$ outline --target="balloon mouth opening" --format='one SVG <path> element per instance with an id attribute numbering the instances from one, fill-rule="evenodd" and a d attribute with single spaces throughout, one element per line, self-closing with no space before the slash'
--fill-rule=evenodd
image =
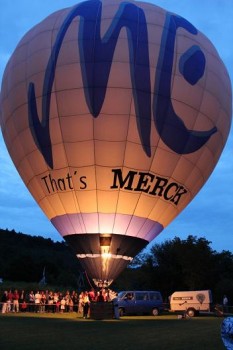
<path id="1" fill-rule="evenodd" d="M 133 257 L 120 255 L 116 255 L 112 253 L 105 253 L 107 252 L 100 254 L 91 254 L 93 253 L 87 254 L 76 254 L 77 258 L 82 259 L 89 258 L 93 258 L 93 259 L 97 258 L 108 259 L 112 258 L 115 259 L 122 259 L 130 262 L 131 261 L 133 260 Z"/>
<path id="2" fill-rule="evenodd" d="M 77 257 L 81 263 L 82 267 L 94 282 L 96 286 L 102 285 L 106 286 L 110 285 L 133 259 L 148 243 L 146 240 L 136 237 L 110 233 L 89 233 L 81 234 L 77 233 L 77 234 L 63 236 L 67 242 L 73 249 Z"/>
<path id="3" fill-rule="evenodd" d="M 86 258 L 100 258 L 102 262 L 103 263 L 108 261 L 106 260 L 115 259 L 121 259 L 129 261 L 133 261 L 133 257 L 129 256 L 122 255 L 117 252 L 117 254 L 114 254 L 111 249 L 112 234 L 100 234 L 99 237 L 99 252 L 97 253 L 91 253 L 77 254 L 76 256 L 81 259 Z"/>
<path id="4" fill-rule="evenodd" d="M 112 253 L 108 252 L 103 252 L 101 255 L 101 256 L 103 259 L 107 259 L 112 257 Z"/>

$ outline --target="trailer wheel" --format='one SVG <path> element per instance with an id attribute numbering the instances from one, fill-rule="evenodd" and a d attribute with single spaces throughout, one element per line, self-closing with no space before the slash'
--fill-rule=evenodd
<path id="1" fill-rule="evenodd" d="M 196 310 L 193 308 L 189 308 L 188 310 L 187 308 L 186 314 L 190 317 L 194 317 L 196 314 Z"/>

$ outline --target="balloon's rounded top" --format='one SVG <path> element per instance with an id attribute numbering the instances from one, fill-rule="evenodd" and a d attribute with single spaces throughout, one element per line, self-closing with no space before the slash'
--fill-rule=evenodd
<path id="1" fill-rule="evenodd" d="M 136 254 L 161 232 L 189 203 L 208 179 L 218 160 L 225 144 L 231 124 L 231 85 L 227 71 L 216 50 L 209 40 L 185 19 L 149 3 L 130 1 L 108 1 L 90 0 L 54 13 L 30 30 L 19 43 L 6 68 L 2 84 L 1 103 L 1 122 L 3 135 L 10 154 L 26 185 L 44 212 L 67 242 L 72 246 L 88 272 L 97 281 L 114 279 Z"/>

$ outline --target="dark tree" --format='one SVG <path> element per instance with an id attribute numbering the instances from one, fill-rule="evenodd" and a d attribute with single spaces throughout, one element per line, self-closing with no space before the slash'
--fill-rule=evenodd
<path id="1" fill-rule="evenodd" d="M 41 237 L 35 237 L 12 231 L 0 229 L 0 245 L 1 249 L 0 260 L 0 277 L 5 280 L 31 282 L 38 282 L 41 280 L 44 268 L 46 272 L 46 279 L 48 283 L 67 285 L 76 285 L 78 280 L 79 275 L 82 270 L 80 263 L 68 246 L 63 242 L 54 242 L 50 239 L 46 239 Z"/>
<path id="2" fill-rule="evenodd" d="M 161 291 L 165 299 L 175 291 L 184 290 L 195 290 L 210 289 L 212 290 L 215 301 L 221 303 L 223 295 L 227 294 L 228 298 L 233 301 L 233 255 L 229 252 L 224 251 L 219 254 L 210 247 L 211 242 L 203 238 L 198 238 L 191 235 L 186 239 L 182 240 L 176 236 L 173 240 L 168 240 L 161 244 L 155 244 L 148 253 L 139 254 L 133 261 L 125 272 L 116 280 L 120 284 L 127 284 L 128 289 L 153 289 Z"/>

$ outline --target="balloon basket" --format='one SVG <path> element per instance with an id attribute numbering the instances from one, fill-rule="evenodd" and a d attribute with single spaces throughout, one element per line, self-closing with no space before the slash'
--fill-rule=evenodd
<path id="1" fill-rule="evenodd" d="M 113 317 L 113 307 L 112 303 L 106 302 L 98 302 L 94 303 L 91 303 L 90 306 L 90 318 L 95 320 L 112 319 Z"/>

